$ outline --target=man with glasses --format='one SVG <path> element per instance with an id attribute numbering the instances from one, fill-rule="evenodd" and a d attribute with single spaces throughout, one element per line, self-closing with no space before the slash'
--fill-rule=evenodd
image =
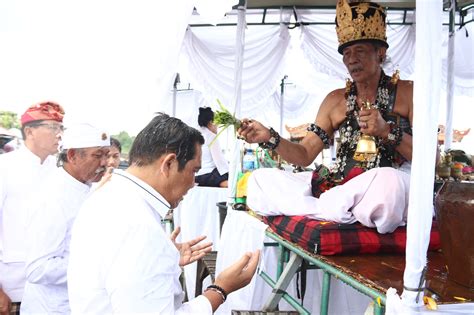
<path id="1" fill-rule="evenodd" d="M 34 205 L 29 213 L 26 236 L 27 244 L 26 267 L 26 283 L 21 308 L 21 314 L 70 314 L 66 276 L 69 259 L 69 247 L 71 231 L 77 212 L 84 201 L 89 195 L 92 182 L 96 182 L 101 179 L 106 170 L 110 139 L 106 131 L 88 123 L 70 123 L 66 128 L 61 140 L 58 161 L 59 166 L 45 182 L 34 197 Z"/>
<path id="2" fill-rule="evenodd" d="M 58 142 L 61 134 L 64 111 L 60 105 L 52 102 L 44 102 L 31 106 L 21 117 L 21 121 L 24 146 L 18 150 L 0 156 L 0 289 L 0 314 L 18 314 L 20 303 L 22 299 L 25 282 L 25 270 L 26 248 L 25 239 L 28 203 L 30 194 L 41 186 L 43 181 L 56 167 L 55 159 L 52 155 L 56 154 L 58 150 Z"/>

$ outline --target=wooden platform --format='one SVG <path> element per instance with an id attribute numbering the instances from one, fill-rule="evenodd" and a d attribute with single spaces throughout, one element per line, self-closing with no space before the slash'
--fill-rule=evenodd
<path id="1" fill-rule="evenodd" d="M 337 268 L 361 282 L 373 288 L 378 291 L 385 293 L 387 289 L 391 287 L 396 288 L 400 295 L 403 290 L 403 274 L 405 266 L 405 255 L 365 255 L 343 256 L 325 256 L 313 255 L 316 257 Z M 461 303 L 462 301 L 454 297 L 461 297 L 471 302 L 474 301 L 474 290 L 468 288 L 460 285 L 448 279 L 446 265 L 442 252 L 428 252 L 427 290 L 424 294 L 431 295 L 436 294 L 438 304 L 452 303 Z"/>
<path id="2" fill-rule="evenodd" d="M 288 241 L 282 238 L 271 230 L 267 230 L 267 235 L 274 239 L 280 244 L 294 252 L 303 252 L 303 258 L 318 265 L 322 265 L 323 270 L 330 268 L 336 269 L 344 275 L 352 278 L 357 282 L 365 287 L 373 290 L 383 296 L 390 287 L 396 288 L 400 295 L 403 291 L 403 275 L 405 267 L 405 255 L 370 254 L 360 255 L 326 256 L 312 254 L 304 250 L 296 244 Z M 474 290 L 458 284 L 448 278 L 446 263 L 441 251 L 435 252 L 428 252 L 428 269 L 426 277 L 426 287 L 425 294 L 436 299 L 438 304 L 454 304 L 474 301 Z"/>

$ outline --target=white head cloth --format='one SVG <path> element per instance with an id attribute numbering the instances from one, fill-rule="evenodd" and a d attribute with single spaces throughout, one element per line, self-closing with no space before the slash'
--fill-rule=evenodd
<path id="1" fill-rule="evenodd" d="M 64 133 L 61 138 L 60 150 L 75 148 L 80 148 L 99 147 L 110 146 L 110 138 L 108 133 L 103 129 L 101 129 L 89 123 L 73 123 L 69 125 L 66 125 Z"/>

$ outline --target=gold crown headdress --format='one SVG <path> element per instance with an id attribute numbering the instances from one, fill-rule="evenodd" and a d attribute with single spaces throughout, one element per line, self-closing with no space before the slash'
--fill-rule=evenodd
<path id="1" fill-rule="evenodd" d="M 386 15 L 385 10 L 379 4 L 371 2 L 355 2 L 347 3 L 347 0 L 338 0 L 336 8 L 336 30 L 339 43 L 338 52 L 342 54 L 343 49 L 353 43 L 359 41 L 373 41 L 381 43 L 384 46 L 388 48 L 386 33 L 386 25 L 385 21 Z"/>

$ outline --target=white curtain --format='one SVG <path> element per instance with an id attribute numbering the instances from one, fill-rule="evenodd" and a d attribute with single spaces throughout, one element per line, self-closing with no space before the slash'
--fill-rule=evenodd
<path id="1" fill-rule="evenodd" d="M 301 27 L 302 38 L 301 47 L 305 56 L 313 66 L 315 71 L 327 74 L 340 79 L 344 79 L 349 76 L 346 68 L 342 62 L 342 57 L 337 51 L 338 43 L 335 29 L 335 25 L 305 25 Z M 415 30 L 414 25 L 388 25 L 387 30 L 387 35 L 389 46 L 387 53 L 387 60 L 384 65 L 385 70 L 390 74 L 396 69 L 400 69 L 402 78 L 408 78 L 413 74 L 414 66 L 414 58 Z M 311 21 L 311 17 L 304 11 L 297 11 L 300 21 Z"/>
<path id="2" fill-rule="evenodd" d="M 233 103 L 234 87 L 235 27 L 203 27 L 190 29 L 186 31 L 183 50 L 188 60 L 188 77 L 192 85 L 202 92 L 209 105 L 215 105 L 218 98 L 226 107 Z M 260 26 L 258 27 L 249 27 L 246 31 L 243 70 L 241 104 L 242 114 L 251 115 L 259 111 L 257 104 L 267 99 L 274 91 L 284 73 L 284 64 L 286 51 L 290 40 L 287 27 L 273 26 Z"/>
<path id="3" fill-rule="evenodd" d="M 301 48 L 306 58 L 313 65 L 313 71 L 333 76 L 342 80 L 348 77 L 347 70 L 343 64 L 341 55 L 337 51 L 338 43 L 334 25 L 303 25 L 301 29 Z M 415 48 L 416 35 L 415 30 L 415 24 L 411 25 L 387 25 L 387 35 L 389 46 L 387 53 L 387 60 L 383 67 L 389 76 L 396 69 L 400 70 L 402 79 L 412 79 L 414 74 Z M 474 96 L 474 54 L 474 42 L 473 38 L 474 26 L 471 22 L 461 29 L 457 29 L 455 42 L 454 95 L 461 95 Z M 447 68 L 448 54 L 447 56 L 448 37 L 444 36 L 442 40 L 443 46 L 442 55 L 443 69 L 442 74 L 443 82 L 442 89 L 446 89 Z M 307 10 L 296 10 L 299 22 L 315 22 L 314 15 Z M 334 13 L 320 14 L 318 21 L 334 22 Z M 409 14 L 406 22 L 413 22 L 413 14 Z M 448 26 L 443 26 L 443 34 L 448 34 Z M 392 19 L 389 12 L 387 19 Z M 422 38 L 426 38 L 424 33 Z"/>
<path id="4" fill-rule="evenodd" d="M 448 34 L 442 32 L 442 3 L 428 0 L 416 0 L 417 9 L 416 13 L 417 23 L 416 31 L 418 39 L 416 46 L 416 83 L 414 87 L 414 104 L 413 141 L 413 152 L 410 188 L 410 197 L 407 222 L 407 233 L 406 264 L 403 281 L 405 288 L 413 288 L 424 287 L 424 282 L 420 282 L 423 270 L 426 266 L 427 258 L 427 250 L 429 242 L 433 211 L 433 180 L 434 176 L 437 135 L 438 110 L 440 102 L 441 76 L 441 36 Z M 404 304 L 411 307 L 423 305 L 423 292 L 415 292 L 405 289 L 402 295 Z"/>
<path id="5" fill-rule="evenodd" d="M 460 30 L 456 25 L 454 60 L 454 95 L 462 95 L 474 97 L 474 59 L 471 57 L 474 56 L 474 22 L 466 25 Z M 442 77 L 443 83 L 442 87 L 445 88 L 447 84 L 448 54 L 448 37 L 447 35 L 443 37 L 443 43 L 442 56 L 443 60 L 442 67 Z M 443 26 L 443 34 L 448 34 L 448 26 Z"/>
<path id="6" fill-rule="evenodd" d="M 345 78 L 349 76 L 342 62 L 342 56 L 336 51 L 338 46 L 335 25 L 330 25 L 307 25 L 289 31 L 286 27 L 272 26 L 249 26 L 246 33 L 241 109 L 241 117 L 252 117 L 276 128 L 279 123 L 280 99 L 280 83 L 283 75 L 287 74 L 289 78 L 286 82 L 293 82 L 296 87 L 285 85 L 284 108 L 284 124 L 293 125 L 313 121 L 319 106 L 325 95 L 332 90 L 343 87 Z M 182 55 L 187 64 L 180 71 L 189 80 L 193 87 L 203 93 L 201 103 L 216 108 L 216 97 L 225 105 L 232 109 L 233 94 L 235 39 L 235 26 L 223 26 L 221 27 L 205 27 L 188 29 L 185 38 Z M 414 79 L 415 39 L 415 24 L 412 25 L 387 25 L 387 34 L 389 45 L 387 62 L 383 66 L 390 76 L 395 69 L 400 69 L 402 79 Z M 474 62 L 471 57 L 474 53 L 472 35 L 474 31 L 474 23 L 465 26 L 471 37 L 465 37 L 465 29 L 457 31 L 455 59 L 455 95 L 474 95 Z M 315 14 L 307 10 L 297 10 L 298 22 L 315 22 Z M 318 13 L 318 21 L 334 23 L 335 10 L 322 10 Z M 389 12 L 388 19 L 397 22 L 402 21 L 400 16 Z M 415 14 L 408 14 L 406 22 L 413 22 Z M 443 65 L 446 65 L 447 53 L 443 48 Z M 443 47 L 447 44 L 447 37 L 443 37 Z M 283 21 L 288 21 L 288 15 L 283 15 Z M 440 88 L 444 90 L 446 86 L 444 82 Z M 443 81 L 446 78 L 444 66 Z"/>

